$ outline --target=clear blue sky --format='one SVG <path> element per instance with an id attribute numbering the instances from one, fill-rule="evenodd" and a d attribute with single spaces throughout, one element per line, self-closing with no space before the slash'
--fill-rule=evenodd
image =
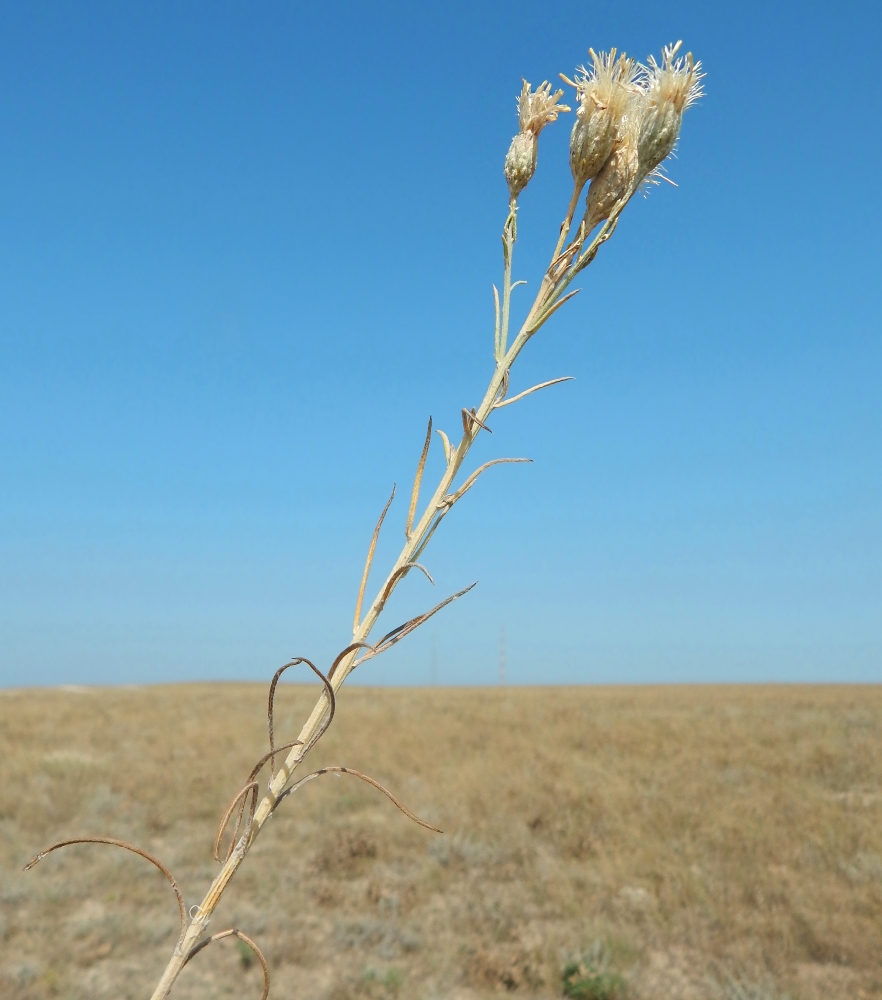
<path id="1" fill-rule="evenodd" d="M 564 374 L 577 379 L 502 411 L 474 457 L 530 455 L 534 465 L 494 468 L 448 518 L 426 558 L 438 587 L 411 575 L 387 612 L 388 627 L 476 579 L 478 588 L 356 679 L 379 683 L 428 682 L 434 634 L 439 683 L 494 683 L 500 627 L 505 626 L 511 682 L 882 680 L 882 530 L 880 263 L 878 4 L 850 2 L 465 3 L 2 3 L 0 21 L 0 684 L 119 683 L 201 678 L 264 678 L 298 652 L 325 663 L 347 640 L 369 534 L 394 480 L 408 491 L 428 415 L 452 433 L 462 406 L 477 404 L 492 368 L 492 282 L 499 282 L 506 195 L 501 162 L 516 125 L 515 100 L 522 75 L 536 84 L 585 62 L 588 48 L 620 47 L 640 58 L 679 38 L 705 62 L 707 97 L 687 115 L 672 177 L 678 182 L 634 201 L 572 302 L 521 355 L 513 388 Z M 566 120 L 543 132 L 537 177 L 522 198 L 516 276 L 535 288 L 570 191 Z M 388 566 L 403 538 L 404 501 L 393 507 L 376 565 Z M 441 470 L 436 442 L 428 475 Z"/>

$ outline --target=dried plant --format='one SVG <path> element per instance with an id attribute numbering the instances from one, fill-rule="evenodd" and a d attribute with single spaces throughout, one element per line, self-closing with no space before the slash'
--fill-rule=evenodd
<path id="1" fill-rule="evenodd" d="M 176 893 L 180 914 L 180 935 L 151 1000 L 165 999 L 185 965 L 212 942 L 233 936 L 254 952 L 264 972 L 263 1000 L 269 993 L 269 969 L 259 946 L 237 927 L 201 939 L 224 892 L 270 816 L 286 797 L 325 773 L 350 774 L 378 789 L 409 818 L 430 831 L 441 832 L 415 815 L 375 779 L 344 766 L 324 767 L 292 782 L 293 774 L 332 723 L 336 708 L 336 692 L 356 667 L 390 648 L 475 585 L 466 587 L 370 643 L 369 638 L 391 594 L 413 569 L 432 577 L 420 560 L 440 524 L 486 470 L 497 464 L 528 462 L 526 458 L 497 458 L 472 471 L 459 486 L 453 486 L 476 439 L 488 426 L 494 412 L 542 389 L 568 380 L 567 376 L 544 381 L 509 397 L 511 369 L 526 344 L 561 306 L 578 292 L 569 288 L 615 231 L 620 215 L 641 184 L 661 179 L 662 162 L 672 153 L 680 130 L 683 112 L 701 96 L 701 66 L 690 55 L 677 59 L 680 42 L 664 49 L 660 65 L 651 57 L 646 67 L 613 51 L 598 54 L 589 49 L 592 66 L 578 69 L 573 80 L 562 78 L 576 90 L 576 119 L 570 140 L 570 163 L 575 185 L 554 251 L 535 298 L 510 344 L 511 293 L 520 282 L 511 281 L 519 198 L 536 172 L 539 135 L 547 125 L 571 110 L 546 80 L 535 91 L 525 80 L 517 101 L 519 128 L 503 163 L 510 199 L 502 233 L 503 275 L 501 299 L 495 284 L 494 370 L 480 405 L 461 409 L 462 433 L 457 445 L 439 428 L 446 467 L 431 497 L 419 514 L 422 483 L 433 430 L 431 417 L 417 467 L 405 522 L 405 544 L 368 608 L 362 611 L 379 534 L 395 495 L 394 489 L 379 518 L 370 543 L 356 603 L 351 643 L 340 652 L 326 674 L 304 657 L 295 658 L 277 671 L 270 685 L 267 712 L 269 749 L 255 764 L 223 815 L 214 843 L 214 858 L 222 865 L 201 903 L 187 910 L 176 880 L 158 859 L 131 844 L 112 838 L 75 838 L 51 845 L 28 862 L 27 871 L 51 852 L 73 843 L 94 843 L 120 847 L 142 856 L 162 871 Z M 322 682 L 322 693 L 295 741 L 275 743 L 274 700 L 277 683 L 286 669 L 305 664 Z M 583 218 L 573 230 L 575 212 L 586 184 L 588 188 Z M 259 774 L 268 763 L 271 778 L 261 799 Z M 233 828 L 223 860 L 221 846 L 230 824 Z M 275 758 L 289 751 L 277 771 Z"/>

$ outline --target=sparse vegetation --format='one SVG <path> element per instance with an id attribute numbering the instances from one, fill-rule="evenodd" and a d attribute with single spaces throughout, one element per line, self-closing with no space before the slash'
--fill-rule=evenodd
<path id="1" fill-rule="evenodd" d="M 727 972 L 722 974 L 722 979 L 712 981 L 716 997 L 720 1000 L 792 1000 L 789 996 L 778 991 L 769 977 L 764 977 L 762 982 L 756 982 L 750 979 L 745 979 L 737 974 Z"/>
<path id="2" fill-rule="evenodd" d="M 238 926 L 259 940 L 273 971 L 272 1000 L 392 1000 L 383 978 L 393 968 L 403 977 L 399 998 L 560 997 L 563 965 L 602 942 L 608 969 L 624 977 L 626 1000 L 742 1000 L 724 970 L 750 1000 L 881 1000 L 882 989 L 882 687 L 765 687 L 412 690 L 346 688 L 337 724 L 316 749 L 317 765 L 345 759 L 405 794 L 410 805 L 450 834 L 428 838 L 365 785 L 317 781 L 275 817 L 217 910 L 218 927 Z M 70 832 L 104 832 L 136 842 L 169 861 L 185 886 L 209 879 L 212 830 L 261 736 L 262 685 L 224 685 L 0 692 L 0 996 L 14 1000 L 143 1000 L 178 936 L 173 895 L 159 872 L 125 852 L 74 845 L 28 874 L 20 872 L 33 847 Z M 257 962 L 245 969 L 234 941 L 215 945 L 209 960 L 188 964 L 174 990 L 182 1000 L 259 1000 L 261 975 Z M 279 695 L 279 730 L 285 732 L 313 701 L 313 690 L 293 684 Z M 58 767 L 62 747 L 77 763 Z M 360 981 L 367 968 L 376 970 L 373 984 Z"/>
<path id="3" fill-rule="evenodd" d="M 582 956 L 566 963 L 562 972 L 562 988 L 564 996 L 573 1000 L 619 1000 L 623 995 L 625 984 L 623 977 L 616 971 L 610 968 L 610 961 L 608 952 L 601 941 L 596 941 Z"/>
<path id="4" fill-rule="evenodd" d="M 577 1000 L 616 1000 L 621 996 L 625 981 L 619 974 L 610 972 L 599 972 L 590 963 L 580 962 L 572 962 L 565 966 L 562 975 L 564 996 Z"/>

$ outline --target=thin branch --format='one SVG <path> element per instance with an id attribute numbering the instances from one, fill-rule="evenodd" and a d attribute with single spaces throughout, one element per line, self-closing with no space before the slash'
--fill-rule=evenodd
<path id="1" fill-rule="evenodd" d="M 568 207 L 566 216 L 561 225 L 558 242 L 553 257 L 553 262 L 557 259 L 569 233 L 576 208 L 584 186 L 584 181 L 581 186 L 574 184 L 574 190 Z"/>
<path id="2" fill-rule="evenodd" d="M 512 203 L 504 226 L 502 235 L 504 266 L 502 320 L 498 343 L 496 361 L 501 361 L 506 351 L 510 314 L 511 279 L 513 248 L 516 238 L 516 207 Z"/>
<path id="3" fill-rule="evenodd" d="M 587 250 L 579 257 L 574 266 L 569 280 L 591 263 L 598 253 L 600 246 L 612 236 L 617 226 L 622 208 L 610 215 Z"/>
<path id="4" fill-rule="evenodd" d="M 517 401 L 532 393 L 541 389 L 573 379 L 575 377 L 560 377 L 534 386 L 508 399 L 502 400 L 494 404 L 494 409 L 497 409 Z"/>
<path id="5" fill-rule="evenodd" d="M 418 559 L 426 548 L 431 538 L 441 521 L 448 511 L 446 506 L 438 515 L 426 533 L 419 546 L 413 554 L 413 559 Z"/>
<path id="6" fill-rule="evenodd" d="M 460 488 L 452 494 L 448 494 L 441 499 L 438 504 L 439 508 L 443 505 L 449 509 L 472 487 L 482 473 L 492 466 L 499 464 L 524 463 L 530 463 L 534 460 L 525 458 L 501 458 L 487 462 L 472 473 Z"/>
<path id="7" fill-rule="evenodd" d="M 234 936 L 241 940 L 251 949 L 258 959 L 262 968 L 264 979 L 264 985 L 261 1000 L 266 1000 L 269 994 L 270 980 L 268 965 L 266 959 L 257 945 L 252 939 L 236 928 L 232 928 L 213 935 L 209 938 L 195 946 L 189 951 L 182 964 L 182 968 L 200 952 L 214 942 L 230 936 Z"/>
<path id="8" fill-rule="evenodd" d="M 499 293 L 494 283 L 493 286 L 495 313 L 494 356 L 498 359 L 500 355 L 500 306 Z"/>
<path id="9" fill-rule="evenodd" d="M 354 627 L 353 631 L 357 631 L 359 625 L 361 609 L 365 590 L 369 575 L 381 527 L 390 506 L 395 495 L 396 488 L 393 484 L 393 490 L 381 514 L 374 531 L 366 561 L 357 601 L 354 619 Z"/>
<path id="10" fill-rule="evenodd" d="M 127 842 L 113 838 L 103 838 L 87 837 L 66 840 L 56 843 L 40 852 L 29 862 L 24 866 L 23 871 L 29 871 L 51 852 L 70 845 L 86 843 L 104 844 L 119 847 L 134 853 L 147 860 L 162 872 L 174 890 L 179 907 L 181 927 L 179 941 L 183 938 L 186 929 L 187 917 L 187 912 L 183 896 L 176 881 L 166 866 L 154 856 L 143 850 Z"/>
<path id="11" fill-rule="evenodd" d="M 435 827 L 418 817 L 403 805 L 392 793 L 376 780 L 354 769 L 340 766 L 328 766 L 311 773 L 298 781 L 284 792 L 278 799 L 274 808 L 276 808 L 283 799 L 297 790 L 308 782 L 327 773 L 343 773 L 353 775 L 370 784 L 382 792 L 403 813 L 410 819 L 419 825 L 434 832 L 443 833 L 440 829 Z"/>
<path id="12" fill-rule="evenodd" d="M 405 534 L 408 541 L 411 537 L 411 531 L 418 502 L 421 483 L 428 453 L 431 441 L 432 425 L 432 418 L 430 416 L 425 440 L 414 481 L 411 499 L 405 529 Z"/>

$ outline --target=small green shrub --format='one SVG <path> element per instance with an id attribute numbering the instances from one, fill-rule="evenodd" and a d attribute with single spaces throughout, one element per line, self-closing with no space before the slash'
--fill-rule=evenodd
<path id="1" fill-rule="evenodd" d="M 615 1000 L 623 996 L 624 981 L 618 973 L 598 970 L 591 961 L 569 962 L 563 970 L 562 976 L 564 996 L 578 1000 Z"/>
<path id="2" fill-rule="evenodd" d="M 403 984 L 404 978 L 400 970 L 396 968 L 389 968 L 386 972 L 383 978 L 383 984 L 389 993 L 397 993 Z"/>
<path id="3" fill-rule="evenodd" d="M 236 948 L 242 967 L 246 970 L 250 969 L 255 959 L 252 949 L 241 939 L 236 939 Z"/>

